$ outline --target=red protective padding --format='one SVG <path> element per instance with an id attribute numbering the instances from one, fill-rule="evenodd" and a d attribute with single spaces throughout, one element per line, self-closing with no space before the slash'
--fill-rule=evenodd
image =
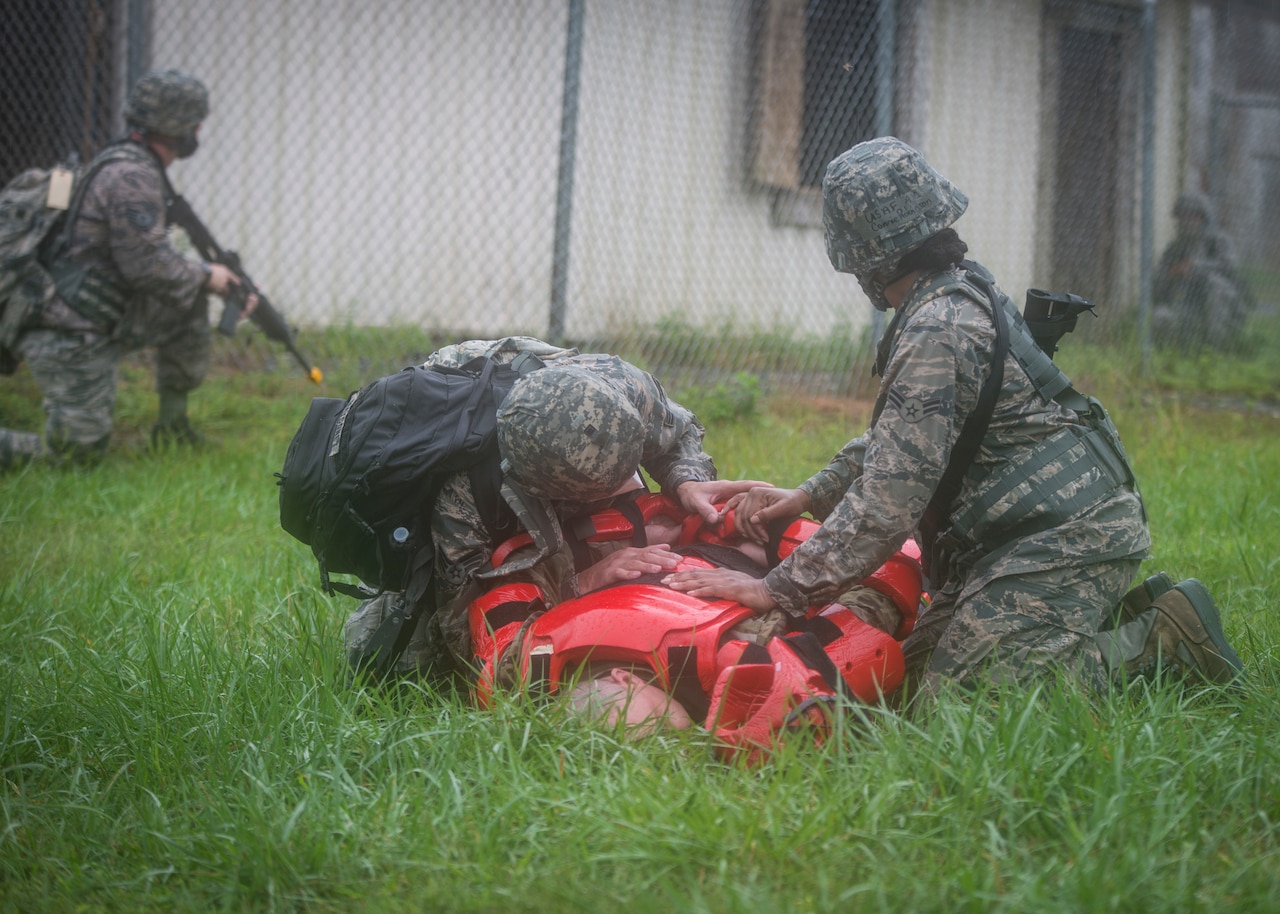
<path id="1" fill-rule="evenodd" d="M 724 522 L 713 528 L 707 527 L 703 518 L 694 512 L 684 515 L 681 532 L 677 540 L 677 545 L 689 545 L 700 542 L 723 543 L 728 535 L 723 533 Z"/>
<path id="2" fill-rule="evenodd" d="M 515 535 L 504 541 L 495 548 L 491 556 L 491 564 L 494 569 L 500 567 L 510 554 L 518 549 L 533 544 L 532 536 L 526 532 Z"/>
<path id="3" fill-rule="evenodd" d="M 894 637 L 866 623 L 846 607 L 832 603 L 818 615 L 834 624 L 842 631 L 838 637 L 824 645 L 824 651 L 832 661 L 851 693 L 864 703 L 875 703 L 901 685 L 905 672 L 905 663 L 900 643 Z"/>
<path id="4" fill-rule="evenodd" d="M 593 533 L 584 538 L 586 542 L 603 542 L 630 538 L 634 531 L 634 526 L 619 509 L 610 508 L 591 515 Z M 635 502 L 646 524 L 657 517 L 666 516 L 678 521 L 686 517 L 685 510 L 669 498 L 659 493 L 648 493 L 638 497 Z M 497 547 L 491 557 L 491 563 L 494 568 L 500 567 L 513 552 L 532 543 L 530 533 L 524 532 L 511 537 Z"/>
<path id="5" fill-rule="evenodd" d="M 489 615 L 498 608 L 510 604 L 525 604 L 544 599 L 538 586 L 532 583 L 511 583 L 497 586 L 475 598 L 468 606 L 468 617 L 471 637 L 477 654 L 481 654 L 479 647 L 491 639 L 495 628 L 487 622 Z"/>
<path id="6" fill-rule="evenodd" d="M 570 669 L 588 660 L 643 664 L 655 671 L 660 687 L 671 688 L 672 681 L 667 662 L 672 648 L 695 648 L 697 663 L 696 675 L 701 688 L 709 694 L 716 680 L 716 653 L 720 642 L 733 626 L 754 613 L 749 608 L 727 600 L 708 601 L 654 585 L 632 584 L 610 587 L 560 604 L 539 617 L 530 627 L 521 647 L 521 670 L 527 684 L 530 678 L 535 656 L 549 692 L 554 691 Z"/>
<path id="7" fill-rule="evenodd" d="M 678 543 L 684 545 L 700 542 L 720 544 L 729 544 L 739 535 L 735 522 L 735 510 L 729 510 L 721 522 L 712 527 L 707 526 L 701 517 L 695 514 L 686 516 Z M 821 525 L 812 519 L 802 517 L 795 520 L 785 529 L 779 543 L 777 559 L 780 561 L 790 555 L 800 543 L 807 539 Z"/>
<path id="8" fill-rule="evenodd" d="M 492 693 L 494 668 L 498 659 L 510 644 L 524 621 L 519 619 L 494 627 L 489 622 L 488 617 L 491 612 L 507 605 L 526 605 L 543 601 L 540 589 L 533 583 L 514 583 L 498 586 L 474 599 L 468 606 L 468 620 L 474 655 L 479 668 L 475 691 L 476 704 L 483 709 L 489 707 Z"/>
<path id="9" fill-rule="evenodd" d="M 887 595 L 901 612 L 901 621 L 893 636 L 899 640 L 905 639 L 914 628 L 923 594 L 923 580 L 920 548 L 914 539 L 907 539 L 895 555 L 860 583 Z M 737 535 L 734 521 L 735 511 L 729 511 L 721 523 L 713 527 L 707 527 L 699 515 L 689 515 L 685 520 L 679 541 L 681 545 L 697 542 L 726 543 Z M 778 545 L 777 560 L 781 561 L 791 555 L 799 545 L 812 536 L 822 526 L 812 518 L 802 517 L 793 521 L 784 531 Z"/>
<path id="10" fill-rule="evenodd" d="M 730 539 L 735 536 L 732 511 L 728 512 L 724 519 L 714 526 L 708 526 L 700 514 L 682 512 L 683 520 L 681 533 L 677 541 L 677 545 L 690 545 L 697 543 L 727 544 Z M 724 502 L 714 506 L 718 509 L 723 509 Z"/>
<path id="11" fill-rule="evenodd" d="M 908 540 L 900 550 L 861 583 L 889 597 L 901 613 L 902 620 L 894 636 L 899 640 L 905 639 L 912 630 L 918 616 L 923 587 L 923 579 L 919 549 L 913 540 Z"/>
<path id="12" fill-rule="evenodd" d="M 758 764 L 782 739 L 784 730 L 805 723 L 811 724 L 814 737 L 821 742 L 828 722 L 821 706 L 812 699 L 832 699 L 834 695 L 819 673 L 808 668 L 783 639 L 774 637 L 767 646 L 772 663 L 746 663 L 729 666 L 722 670 L 714 686 L 705 727 L 716 736 L 718 756 L 728 762 L 745 752 L 747 764 Z"/>
<path id="13" fill-rule="evenodd" d="M 789 556 L 797 547 L 811 536 L 822 525 L 811 519 L 802 517 L 792 522 L 785 530 L 779 542 L 777 559 L 781 561 Z"/>

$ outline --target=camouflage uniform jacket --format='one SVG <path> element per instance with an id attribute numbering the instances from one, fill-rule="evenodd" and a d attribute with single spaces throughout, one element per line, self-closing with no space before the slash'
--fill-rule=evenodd
<path id="1" fill-rule="evenodd" d="M 204 288 L 204 266 L 183 256 L 169 241 L 166 218 L 166 180 L 161 162 L 150 149 L 138 143 L 128 142 L 110 147 L 101 154 L 120 157 L 104 165 L 88 186 L 79 215 L 72 229 L 69 248 L 63 257 L 50 266 L 60 293 L 43 315 L 43 326 L 53 329 L 113 334 L 127 344 L 139 344 L 145 338 L 146 328 L 132 326 L 131 316 L 146 312 L 142 305 L 189 311 Z"/>
<path id="2" fill-rule="evenodd" d="M 470 660 L 466 591 L 471 583 L 482 580 L 486 589 L 508 580 L 536 580 L 550 597 L 575 595 L 571 556 L 562 536 L 560 521 L 587 512 L 587 505 L 536 499 L 507 481 L 502 488 L 503 498 L 534 541 L 533 548 L 521 550 L 496 570 L 490 566 L 494 545 L 477 507 L 468 473 L 457 473 L 445 480 L 430 521 L 436 557 L 436 604 L 440 609 L 440 627 L 454 656 Z M 669 400 L 660 384 L 653 376 L 614 356 L 597 354 L 556 355 L 557 364 L 572 364 L 595 372 L 628 395 L 649 430 L 643 444 L 641 466 L 663 490 L 672 493 L 683 482 L 715 480 L 716 470 L 711 458 L 702 450 L 703 428 L 691 411 Z M 433 358 L 429 365 L 450 361 Z"/>
<path id="3" fill-rule="evenodd" d="M 811 497 L 813 516 L 823 520 L 822 527 L 764 579 L 768 593 L 784 610 L 801 614 L 809 604 L 829 601 L 880 566 L 916 529 L 942 476 L 966 418 L 975 407 L 994 349 L 996 327 L 988 310 L 964 293 L 940 289 L 939 275 L 920 277 L 898 308 L 877 401 L 877 418 L 862 437 L 850 442 L 828 465 L 800 486 Z M 1037 504 L 1058 488 L 1084 487 L 1103 475 L 1092 462 L 1078 459 L 1069 467 L 1054 463 L 1023 480 L 983 518 L 983 544 L 963 535 L 947 557 L 950 577 L 960 576 L 962 593 L 972 594 L 1000 576 L 1145 554 L 1150 542 L 1140 498 L 1131 486 L 1117 486 L 1091 504 L 1059 517 Z M 1074 411 L 1042 396 L 1011 352 L 1005 363 L 1003 383 L 987 433 L 951 510 L 952 519 L 1008 479 L 1045 443 L 1086 432 L 1085 423 Z M 1003 518 L 1018 516 L 1020 527 L 1002 527 Z"/>

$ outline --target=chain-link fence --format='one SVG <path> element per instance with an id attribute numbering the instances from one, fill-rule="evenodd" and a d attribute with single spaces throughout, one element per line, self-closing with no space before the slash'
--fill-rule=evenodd
<path id="1" fill-rule="evenodd" d="M 75 153 L 85 159 L 121 130 L 119 111 L 128 85 L 151 65 L 195 72 L 211 87 L 212 105 L 197 155 L 169 169 L 175 184 L 296 325 L 414 325 L 448 337 L 527 333 L 642 355 L 652 368 L 750 371 L 772 384 L 841 391 L 865 377 L 879 321 L 851 276 L 835 273 L 825 259 L 819 184 L 827 161 L 860 139 L 891 132 L 921 148 L 973 201 L 956 229 L 1016 299 L 1027 286 L 1075 292 L 1097 302 L 1104 319 L 1087 324 L 1086 335 L 1190 348 L 1280 346 L 1273 328 L 1280 287 L 1280 12 L 1274 3 L 1243 0 L 624 0 L 6 0 L 0 44 L 0 180 Z M 1223 239 L 1209 252 L 1173 217 L 1176 202 L 1189 191 L 1202 196 Z"/>

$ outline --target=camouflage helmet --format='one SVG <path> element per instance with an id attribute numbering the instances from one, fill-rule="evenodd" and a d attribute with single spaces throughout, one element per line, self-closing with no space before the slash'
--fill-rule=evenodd
<path id="1" fill-rule="evenodd" d="M 523 376 L 514 385 L 497 412 L 497 437 L 507 474 L 528 493 L 538 497 L 583 503 L 610 496 L 639 469 L 645 432 L 639 412 L 624 393 L 593 372 L 576 365 L 552 365 Z"/>
<path id="2" fill-rule="evenodd" d="M 1196 192 L 1187 192 L 1180 195 L 1175 204 L 1173 212 L 1176 219 L 1190 216 L 1199 216 L 1210 222 L 1212 212 L 1209 198 L 1203 194 Z"/>
<path id="3" fill-rule="evenodd" d="M 823 185 L 825 239 L 829 259 L 836 270 L 866 276 L 890 269 L 905 255 L 957 220 L 967 207 L 968 197 L 933 169 L 918 151 L 895 137 L 883 137 L 859 143 L 829 163 Z"/>
<path id="4" fill-rule="evenodd" d="M 140 78 L 129 93 L 123 113 L 127 125 L 147 133 L 176 137 L 188 137 L 206 117 L 209 110 L 209 98 L 207 89 L 201 81 L 186 73 L 174 69 L 152 70 Z"/>

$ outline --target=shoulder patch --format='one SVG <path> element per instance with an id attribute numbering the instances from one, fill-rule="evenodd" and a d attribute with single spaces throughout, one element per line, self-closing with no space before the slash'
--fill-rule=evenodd
<path id="1" fill-rule="evenodd" d="M 148 232 L 157 224 L 158 214 L 153 206 L 143 203 L 132 202 L 123 207 L 122 212 L 129 223 L 141 232 Z"/>
<path id="2" fill-rule="evenodd" d="M 941 397 L 922 398 L 917 396 L 905 396 L 895 388 L 890 388 L 886 396 L 886 404 L 897 412 L 903 420 L 909 423 L 917 423 L 928 417 L 942 412 L 943 406 L 943 401 Z"/>

